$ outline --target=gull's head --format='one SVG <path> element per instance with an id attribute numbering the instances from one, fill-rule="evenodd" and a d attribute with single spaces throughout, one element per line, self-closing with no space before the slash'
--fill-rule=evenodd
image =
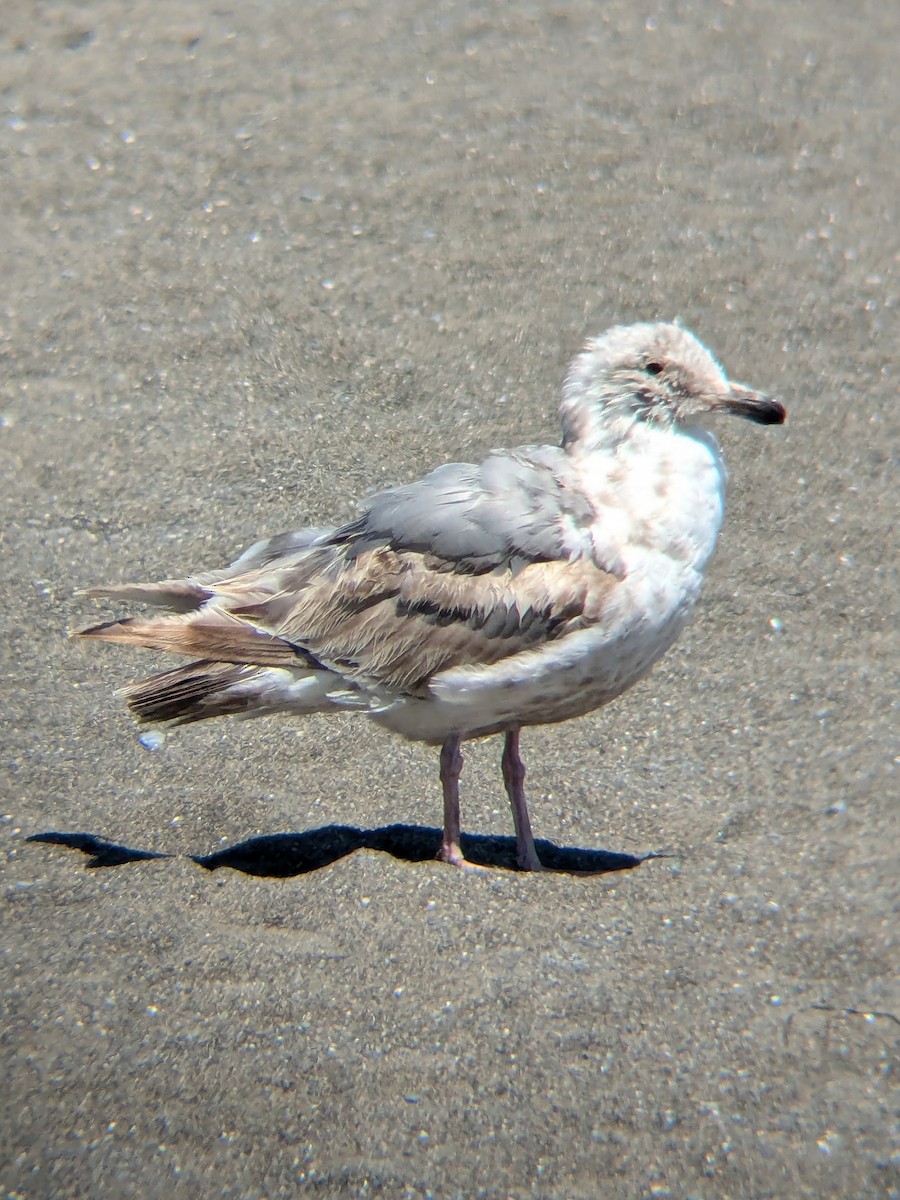
<path id="1" fill-rule="evenodd" d="M 705 424 L 708 415 L 726 411 L 762 424 L 781 424 L 786 416 L 781 402 L 740 384 L 730 382 L 712 355 L 693 334 L 677 325 L 665 323 L 645 323 L 613 327 L 590 341 L 574 361 L 567 376 L 561 408 L 564 446 L 595 445 L 618 440 L 640 425 L 672 430 Z"/>

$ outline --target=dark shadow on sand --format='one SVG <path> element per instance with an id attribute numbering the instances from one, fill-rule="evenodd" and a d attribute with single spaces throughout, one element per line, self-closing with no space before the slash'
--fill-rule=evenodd
<path id="1" fill-rule="evenodd" d="M 284 879 L 320 869 L 360 849 L 378 850 L 408 862 L 435 861 L 440 844 L 441 831 L 432 827 L 398 824 L 371 830 L 342 825 L 330 825 L 301 833 L 282 833 L 255 837 L 209 854 L 190 856 L 195 863 L 211 871 L 225 866 L 255 876 Z M 538 840 L 535 845 L 546 871 L 576 875 L 598 875 L 632 869 L 648 859 L 663 856 L 655 852 L 640 856 L 609 851 L 559 847 L 546 840 Z M 92 869 L 173 856 L 118 845 L 93 834 L 47 832 L 32 835 L 26 840 L 65 846 L 92 856 L 87 866 Z M 479 867 L 517 870 L 514 838 L 464 834 L 460 842 L 467 861 Z"/>
<path id="2" fill-rule="evenodd" d="M 26 840 L 30 842 L 55 844 L 78 850 L 92 857 L 86 865 L 88 869 L 117 866 L 138 861 L 173 857 L 163 853 L 135 849 L 116 844 L 96 835 L 85 833 L 68 833 L 49 831 L 30 835 Z"/>

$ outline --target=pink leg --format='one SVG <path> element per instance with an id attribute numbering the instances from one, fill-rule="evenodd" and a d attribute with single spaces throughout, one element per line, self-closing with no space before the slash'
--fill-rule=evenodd
<path id="1" fill-rule="evenodd" d="M 538 871 L 543 869 L 535 848 L 524 789 L 525 769 L 519 753 L 519 728 L 514 728 L 506 732 L 504 750 L 502 758 L 502 772 L 513 816 L 516 834 L 517 848 L 517 863 L 521 869 L 529 871 Z"/>
<path id="2" fill-rule="evenodd" d="M 461 740 L 458 735 L 452 735 L 444 741 L 440 754 L 440 775 L 443 792 L 443 834 L 441 847 L 438 856 L 440 860 L 455 866 L 464 868 L 469 866 L 462 853 L 460 845 L 460 812 L 458 784 L 463 762 L 460 746 Z"/>

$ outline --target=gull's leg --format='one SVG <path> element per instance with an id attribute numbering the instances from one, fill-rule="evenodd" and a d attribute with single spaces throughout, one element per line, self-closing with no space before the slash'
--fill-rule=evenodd
<path id="1" fill-rule="evenodd" d="M 518 866 L 523 870 L 538 871 L 543 869 L 535 848 L 524 789 L 525 769 L 519 753 L 519 727 L 507 731 L 502 759 L 502 772 L 513 816 L 516 834 Z"/>
<path id="2" fill-rule="evenodd" d="M 440 757 L 440 775 L 443 792 L 443 834 L 441 846 L 438 856 L 441 860 L 455 866 L 464 867 L 468 866 L 460 848 L 460 812 L 458 783 L 462 768 L 463 759 L 460 747 L 461 741 L 459 735 L 452 735 L 445 740 L 441 748 Z"/>

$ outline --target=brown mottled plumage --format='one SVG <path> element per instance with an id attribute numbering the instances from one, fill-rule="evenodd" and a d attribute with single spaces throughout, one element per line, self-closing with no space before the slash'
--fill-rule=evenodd
<path id="1" fill-rule="evenodd" d="M 187 579 L 95 589 L 92 595 L 155 603 L 170 610 L 170 616 L 122 619 L 85 629 L 79 636 L 183 654 L 196 660 L 125 688 L 127 704 L 140 721 L 184 723 L 221 715 L 354 709 L 411 739 L 440 744 L 445 819 L 441 857 L 465 866 L 459 843 L 460 741 L 497 732 L 507 734 L 502 766 L 516 827 L 519 865 L 539 869 L 525 800 L 518 740 L 520 727 L 578 716 L 608 702 L 641 677 L 672 642 L 688 618 L 721 522 L 725 474 L 714 439 L 702 426 L 707 414 L 724 409 L 765 424 L 785 419 L 780 403 L 728 381 L 708 352 L 688 331 L 662 324 L 616 327 L 592 342 L 571 368 L 563 397 L 563 444 L 493 452 L 479 464 L 445 464 L 418 482 L 373 496 L 360 519 L 336 530 L 304 529 L 255 544 L 228 568 Z"/>

